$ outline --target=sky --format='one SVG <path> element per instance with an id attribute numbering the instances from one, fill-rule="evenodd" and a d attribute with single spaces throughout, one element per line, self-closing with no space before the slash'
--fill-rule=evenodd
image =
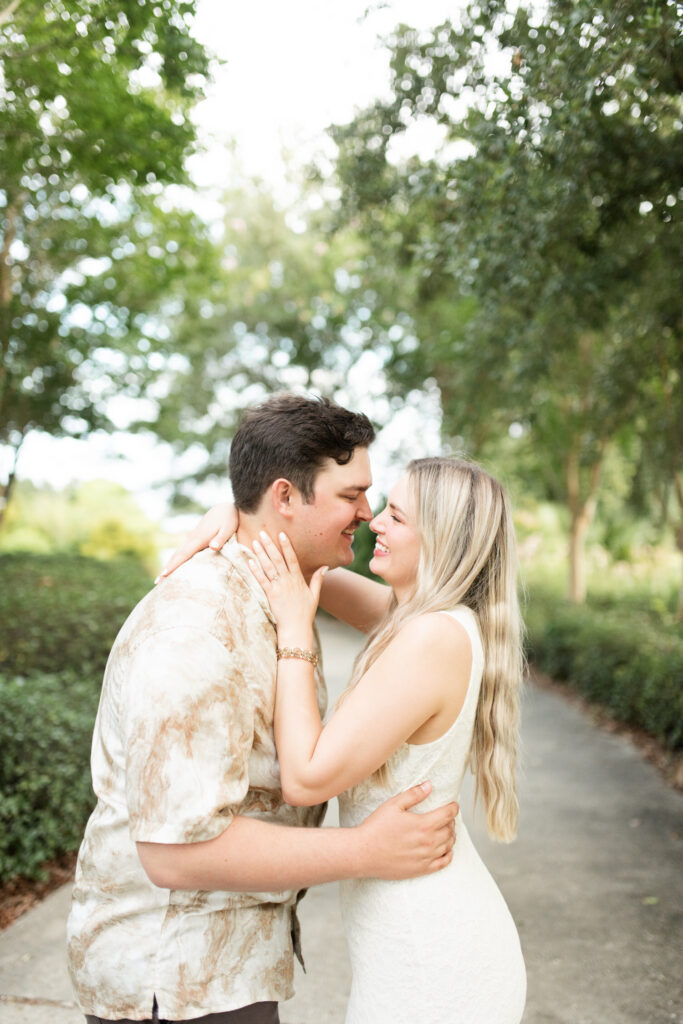
<path id="1" fill-rule="evenodd" d="M 244 174 L 264 178 L 284 204 L 293 197 L 283 154 L 302 165 L 317 153 L 331 151 L 325 128 L 352 119 L 355 110 L 387 92 L 389 60 L 380 40 L 400 22 L 427 28 L 455 16 L 463 0 L 401 0 L 374 4 L 361 0 L 251 0 L 248 4 L 219 0 L 200 0 L 193 33 L 222 61 L 204 101 L 198 105 L 195 115 L 204 151 L 190 161 L 190 171 L 197 186 L 198 208 L 209 218 L 219 216 L 218 191 L 228 183 L 237 163 Z M 178 460 L 167 446 L 148 438 L 124 434 L 94 435 L 84 441 L 58 440 L 36 433 L 28 437 L 20 456 L 18 477 L 58 488 L 76 481 L 98 478 L 116 480 L 132 491 L 148 515 L 158 520 L 166 516 L 168 492 L 162 483 L 178 471 Z M 397 472 L 395 462 L 438 451 L 438 403 L 433 400 L 431 416 L 425 417 L 425 403 L 410 405 L 394 419 L 373 450 L 377 496 L 387 490 Z M 196 495 L 203 505 L 225 497 L 227 485 L 205 485 Z M 409 142 L 415 152 L 428 151 L 434 140 L 418 133 Z"/>

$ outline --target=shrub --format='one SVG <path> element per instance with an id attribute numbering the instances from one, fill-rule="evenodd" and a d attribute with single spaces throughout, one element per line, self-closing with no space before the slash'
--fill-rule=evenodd
<path id="1" fill-rule="evenodd" d="M 672 627 L 657 622 L 649 611 L 631 607 L 606 607 L 604 600 L 598 605 L 575 606 L 549 592 L 534 591 L 526 616 L 529 633 L 529 657 L 538 668 L 555 678 L 566 681 L 589 699 L 606 707 L 618 720 L 645 729 L 672 750 L 683 748 L 683 637 Z"/>
<path id="2" fill-rule="evenodd" d="M 100 680 L 111 647 L 118 630 L 130 611 L 150 587 L 151 581 L 145 569 L 134 559 L 104 562 L 76 555 L 38 555 L 15 553 L 0 555 L 0 673 L 28 676 L 36 672 L 58 673 L 68 669 L 82 677 Z"/>
<path id="3" fill-rule="evenodd" d="M 150 578 L 137 561 L 100 562 L 74 555 L 33 555 L 16 553 L 0 556 L 0 882 L 19 876 L 38 878 L 44 861 L 77 848 L 94 801 L 89 770 L 90 743 L 104 667 L 116 633 L 134 605 L 150 587 Z"/>
<path id="4" fill-rule="evenodd" d="M 35 675 L 30 678 L 0 676 L 0 879 L 0 883 L 19 875 L 29 878 L 40 878 L 42 862 L 79 846 L 85 823 L 94 803 L 88 766 L 92 729 L 100 692 L 91 679 L 83 679 L 69 673 Z"/>

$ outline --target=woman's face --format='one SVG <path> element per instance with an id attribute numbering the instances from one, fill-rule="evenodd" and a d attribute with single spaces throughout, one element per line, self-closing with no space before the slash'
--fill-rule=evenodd
<path id="1" fill-rule="evenodd" d="M 370 528 L 377 536 L 374 553 L 369 565 L 372 571 L 383 578 L 394 590 L 399 601 L 405 599 L 409 594 L 416 579 L 420 549 L 419 537 L 415 529 L 414 518 L 409 499 L 409 479 L 406 473 L 391 490 L 385 509 L 370 522 Z"/>

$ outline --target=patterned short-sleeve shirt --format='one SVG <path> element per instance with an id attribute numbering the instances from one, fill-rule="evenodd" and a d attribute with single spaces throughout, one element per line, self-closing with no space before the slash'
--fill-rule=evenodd
<path id="1" fill-rule="evenodd" d="M 223 833 L 236 813 L 286 825 L 320 825 L 325 808 L 293 808 L 283 802 L 272 727 L 276 673 L 276 631 L 267 601 L 247 565 L 248 552 L 233 540 L 218 554 L 207 551 L 196 556 L 143 599 L 120 630 L 107 664 L 92 745 L 92 775 L 97 801 L 80 850 L 68 930 L 68 960 L 75 991 L 83 1012 L 110 1019 L 150 1019 L 155 997 L 161 1019 L 180 1020 L 237 1008 L 257 1001 L 289 999 L 293 993 L 292 921 L 297 892 L 242 893 L 169 890 L 154 886 L 141 866 L 135 842 L 188 843 L 209 840 Z M 317 680 L 321 713 L 325 712 L 325 685 L 319 672 Z"/>

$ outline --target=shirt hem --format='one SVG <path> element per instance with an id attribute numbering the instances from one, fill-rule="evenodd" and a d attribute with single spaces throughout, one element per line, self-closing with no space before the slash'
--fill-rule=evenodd
<path id="1" fill-rule="evenodd" d="M 161 1019 L 176 1020 L 193 1020 L 207 1015 L 232 1011 L 259 1002 L 284 1002 L 294 997 L 295 993 L 294 985 L 290 984 L 286 989 L 246 990 L 238 993 L 232 992 L 223 999 L 212 999 L 200 1007 L 194 1006 L 183 1006 L 165 998 L 163 990 L 156 992 L 160 1015 L 166 1015 Z M 150 1019 L 150 1004 L 146 1002 L 145 1009 L 139 1009 L 129 1003 L 118 1006 L 109 1006 L 105 1004 L 89 1005 L 81 1001 L 76 993 L 81 1013 L 113 1021 L 124 1019 L 145 1021 Z"/>

